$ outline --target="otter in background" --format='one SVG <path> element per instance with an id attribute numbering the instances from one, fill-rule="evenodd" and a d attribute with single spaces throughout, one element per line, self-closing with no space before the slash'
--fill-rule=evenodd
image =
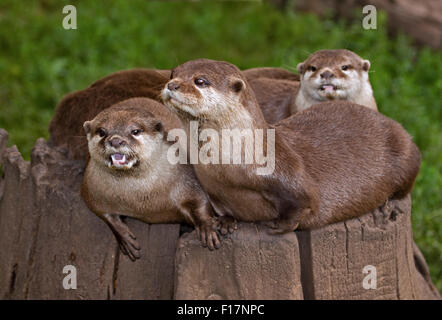
<path id="1" fill-rule="evenodd" d="M 254 92 L 266 122 L 270 124 L 275 124 L 293 114 L 293 110 L 296 110 L 296 104 L 295 100 L 299 89 L 300 84 L 299 80 L 280 79 L 262 77 L 254 79 L 248 80 L 250 86 Z"/>
<path id="2" fill-rule="evenodd" d="M 262 78 L 278 80 L 300 81 L 300 76 L 297 74 L 282 68 L 272 67 L 261 67 L 248 69 L 242 71 L 247 80 L 250 81 L 256 79 Z"/>
<path id="3" fill-rule="evenodd" d="M 374 97 L 368 74 L 370 67 L 370 62 L 361 58 L 354 52 L 347 50 L 321 50 L 314 53 L 306 60 L 296 65 L 300 75 L 289 76 L 290 72 L 262 72 L 260 77 L 250 78 L 246 77 L 255 94 L 267 122 L 274 124 L 298 112 L 306 109 L 317 103 L 334 100 L 346 100 L 377 110 L 377 106 Z"/>
<path id="4" fill-rule="evenodd" d="M 297 69 L 301 75 L 300 87 L 295 100 L 295 104 L 291 108 L 291 114 L 307 109 L 313 105 L 324 101 L 337 100 L 345 100 L 377 110 L 377 106 L 369 79 L 368 72 L 370 68 L 370 64 L 369 60 L 365 60 L 352 51 L 341 49 L 339 50 L 321 50 L 316 52 L 309 56 L 307 60 L 298 64 Z"/>

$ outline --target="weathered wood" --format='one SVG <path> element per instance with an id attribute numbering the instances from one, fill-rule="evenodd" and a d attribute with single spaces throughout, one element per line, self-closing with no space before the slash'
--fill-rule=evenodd
<path id="1" fill-rule="evenodd" d="M 0 297 L 14 299 L 171 299 L 173 295 L 173 266 L 177 240 L 179 235 L 179 225 L 150 225 L 129 221 L 142 248 L 142 258 L 134 263 L 126 261 L 126 257 L 119 254 L 118 246 L 107 225 L 87 209 L 79 194 L 84 163 L 66 159 L 61 153 L 48 147 L 44 140 L 39 139 L 33 150 L 30 163 L 23 160 L 15 146 L 6 150 L 4 163 L 5 179 L 5 193 L 0 205 Z M 62 285 L 63 269 L 66 265 L 74 265 L 77 270 L 78 286 L 76 290 L 65 290 Z"/>
<path id="2" fill-rule="evenodd" d="M 6 150 L 8 143 L 8 135 L 7 131 L 1 128 L 0 129 L 0 165 L 2 164 L 3 160 L 3 156 Z"/>
<path id="3" fill-rule="evenodd" d="M 172 299 L 173 295 L 173 290 L 174 262 L 179 233 L 179 225 L 147 225 L 139 221 L 129 219 L 128 224 L 131 229 L 137 236 L 139 242 L 142 247 L 142 258 L 133 263 L 127 256 L 120 254 L 118 275 L 116 283 L 116 291 L 113 296 L 113 299 Z"/>
<path id="4" fill-rule="evenodd" d="M 24 297 L 27 287 L 29 258 L 32 247 L 33 221 L 35 216 L 33 214 L 33 194 L 31 185 L 32 183 L 30 176 L 30 166 L 28 162 L 25 162 L 16 147 L 12 147 L 3 154 L 4 190 L 0 205 L 0 297 L 7 298 Z"/>
<path id="5" fill-rule="evenodd" d="M 7 131 L 1 128 L 0 129 L 0 202 L 1 200 L 4 192 L 4 188 L 5 182 L 2 167 L 3 160 L 3 156 L 5 153 L 8 143 L 8 135 Z"/>
<path id="6" fill-rule="evenodd" d="M 411 207 L 409 198 L 399 201 L 391 201 L 382 208 L 359 218 L 328 226 L 319 230 L 299 231 L 281 236 L 268 235 L 265 228 L 257 224 L 240 224 L 239 230 L 225 239 L 221 249 L 214 251 L 202 248 L 194 233 L 186 233 L 179 237 L 179 225 L 149 225 L 133 220 L 127 220 L 142 248 L 142 258 L 134 263 L 120 253 L 116 241 L 106 224 L 87 209 L 79 194 L 84 166 L 84 162 L 68 159 L 61 149 L 51 148 L 40 138 L 33 149 L 30 162 L 24 161 L 16 147 L 7 148 L 7 133 L 0 129 L 0 153 L 3 175 L 0 179 L 0 299 L 253 299 L 439 299 L 440 295 L 432 283 L 425 260 L 413 242 L 410 219 Z M 63 269 L 68 264 L 77 268 L 77 290 L 63 289 Z M 377 271 L 377 290 L 363 289 L 362 282 L 366 275 L 362 271 L 365 265 L 373 265 Z"/>
<path id="7" fill-rule="evenodd" d="M 432 284 L 426 283 L 415 267 L 413 241 L 410 219 L 411 207 L 410 197 L 400 200 L 391 200 L 384 207 L 355 219 L 327 226 L 321 229 L 308 231 L 296 232 L 299 238 L 301 257 L 304 293 L 305 299 L 424 299 L 439 298 L 437 293 L 430 293 L 425 289 L 430 289 Z M 376 289 L 367 289 L 363 287 L 363 279 L 369 274 L 363 272 L 365 266 L 372 266 L 376 268 Z"/>
<path id="8" fill-rule="evenodd" d="M 259 225 L 241 223 L 238 230 L 224 240 L 221 248 L 211 252 L 201 246 L 195 232 L 184 234 L 180 239 L 176 261 L 176 268 L 175 299 L 303 299 L 300 274 L 300 264 L 297 240 L 295 234 L 291 233 L 280 236 L 272 236 L 267 233 L 265 228 Z"/>

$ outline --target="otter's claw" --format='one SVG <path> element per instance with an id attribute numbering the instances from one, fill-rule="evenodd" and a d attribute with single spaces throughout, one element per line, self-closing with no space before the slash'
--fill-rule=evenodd
<path id="1" fill-rule="evenodd" d="M 220 240 L 216 231 L 212 226 L 211 224 L 205 224 L 196 228 L 198 236 L 203 246 L 204 247 L 208 247 L 210 251 L 216 249 L 220 248 L 221 244 Z"/>
<path id="2" fill-rule="evenodd" d="M 297 229 L 299 223 L 294 224 L 288 221 L 277 219 L 273 219 L 275 220 L 265 221 L 260 222 L 265 226 L 269 228 L 267 231 L 268 233 L 273 235 L 278 234 L 282 234 L 286 233 L 291 232 Z"/>
<path id="3" fill-rule="evenodd" d="M 119 245 L 121 251 L 126 255 L 133 261 L 140 258 L 140 246 L 136 239 L 135 235 L 131 231 L 125 222 L 121 218 L 118 214 L 105 214 L 104 217 L 106 222 L 107 222 L 115 236 Z"/>
<path id="4" fill-rule="evenodd" d="M 141 257 L 140 250 L 141 248 L 134 235 L 129 231 L 128 233 L 120 234 L 118 238 L 119 246 L 121 251 L 126 255 L 133 261 L 137 260 Z"/>
<path id="5" fill-rule="evenodd" d="M 222 235 L 227 235 L 228 233 L 232 233 L 236 230 L 238 229 L 237 221 L 232 217 L 230 216 L 220 216 L 222 217 L 218 217 L 215 223 L 216 228 L 217 228 Z"/>

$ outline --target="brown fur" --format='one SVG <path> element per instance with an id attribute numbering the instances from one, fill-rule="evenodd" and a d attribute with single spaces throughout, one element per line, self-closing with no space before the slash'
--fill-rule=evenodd
<path id="1" fill-rule="evenodd" d="M 133 235 L 121 219 L 121 215 L 136 218 L 147 223 L 179 223 L 185 221 L 194 225 L 200 234 L 203 244 L 212 249 L 219 246 L 219 240 L 214 227 L 215 220 L 212 208 L 190 165 L 171 165 L 166 158 L 167 147 L 173 143 L 166 140 L 167 131 L 180 126 L 179 119 L 163 105 L 147 98 L 133 98 L 118 103 L 101 112 L 91 121 L 85 122 L 85 130 L 88 136 L 91 155 L 86 169 L 81 192 L 83 198 L 90 209 L 107 223 L 115 234 L 123 250 L 132 259 L 139 258 L 139 251 Z M 116 152 L 126 154 L 128 159 L 138 159 L 138 162 L 129 169 L 110 168 L 104 162 L 109 159 L 109 154 Z M 109 144 L 115 139 L 120 139 L 130 147 L 130 152 L 119 146 L 109 153 Z M 102 139 L 97 134 L 100 128 L 108 133 Z M 144 130 L 136 136 L 131 133 L 135 129 Z M 146 150 L 153 150 L 150 156 L 143 155 Z"/>
<path id="2" fill-rule="evenodd" d="M 255 94 L 267 123 L 274 124 L 288 117 L 292 114 L 292 110 L 296 109 L 295 102 L 296 95 L 299 89 L 299 82 L 290 80 L 263 78 L 252 79 L 248 81 Z"/>
<path id="3" fill-rule="evenodd" d="M 258 68 L 254 68 L 243 70 L 244 75 L 248 81 L 260 78 L 263 78 L 279 80 L 300 81 L 300 76 L 297 74 L 281 68 L 269 67 L 260 67 Z"/>
<path id="4" fill-rule="evenodd" d="M 173 78 L 169 83 L 177 83 L 180 87 L 174 91 L 163 90 L 162 96 L 165 104 L 177 112 L 186 128 L 189 119 L 198 120 L 200 129 L 211 128 L 220 132 L 222 128 L 234 129 L 240 124 L 241 128 L 264 129 L 274 128 L 276 160 L 274 173 L 260 177 L 255 172 L 257 165 L 253 164 L 230 165 L 194 164 L 196 175 L 217 211 L 232 215 L 238 220 L 247 221 L 272 220 L 267 224 L 277 232 L 287 232 L 299 228 L 315 228 L 361 215 L 378 207 L 391 197 L 402 197 L 410 192 L 419 169 L 420 153 L 408 134 L 398 123 L 370 109 L 345 101 L 323 103 L 292 116 L 275 127 L 267 125 L 247 81 L 237 68 L 229 63 L 202 59 L 188 62 L 173 70 Z M 209 108 L 211 112 L 204 112 L 213 99 L 213 92 L 225 97 L 228 103 Z M 205 77 L 211 84 L 205 88 L 197 88 L 194 82 L 195 77 Z M 212 100 L 205 99 L 210 87 Z M 185 101 L 196 101 L 193 105 L 185 106 Z M 199 92 L 201 99 L 193 92 Z M 182 116 L 191 112 L 191 116 Z M 235 101 L 240 102 L 232 106 Z"/>

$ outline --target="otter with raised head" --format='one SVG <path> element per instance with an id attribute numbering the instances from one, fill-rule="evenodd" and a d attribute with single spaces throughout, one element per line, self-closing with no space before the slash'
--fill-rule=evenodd
<path id="1" fill-rule="evenodd" d="M 265 122 L 254 95 L 245 78 L 235 65 L 225 62 L 202 59 L 188 62 L 174 69 L 171 79 L 162 91 L 163 102 L 179 116 L 186 130 L 190 132 L 189 121 L 197 121 L 199 130 L 210 129 L 221 136 L 226 129 L 263 129 L 268 138 L 272 133 L 267 129 L 275 129 L 275 146 L 274 150 L 275 164 L 273 172 L 265 175 L 258 174 L 258 164 L 228 164 L 200 163 L 194 165 L 196 175 L 218 212 L 231 215 L 240 221 L 254 221 L 267 220 L 266 224 L 272 228 L 271 232 L 282 233 L 297 229 L 315 228 L 361 215 L 377 208 L 390 198 L 401 198 L 410 192 L 420 166 L 420 152 L 407 132 L 396 122 L 371 109 L 346 101 L 337 101 L 318 104 L 285 120 L 273 127 Z M 244 154 L 253 154 L 249 144 L 245 144 Z M 268 157 L 272 155 L 272 149 L 266 152 Z M 268 144 L 264 138 L 264 151 Z"/>
<path id="2" fill-rule="evenodd" d="M 313 105 L 324 101 L 337 100 L 345 100 L 377 110 L 377 106 L 374 97 L 368 74 L 370 67 L 370 61 L 362 58 L 354 52 L 344 49 L 337 50 L 320 50 L 309 56 L 307 60 L 298 64 L 297 69 L 301 75 L 299 91 L 296 96 L 295 104 L 291 106 L 291 114 L 304 110 Z"/>
<path id="3" fill-rule="evenodd" d="M 180 126 L 179 120 L 163 105 L 147 98 L 133 98 L 119 103 L 101 112 L 93 120 L 84 122 L 84 127 L 87 137 L 90 156 L 84 177 L 81 194 L 88 207 L 108 224 L 118 240 L 121 250 L 133 260 L 140 257 L 140 248 L 135 237 L 120 217 L 127 216 L 149 223 L 177 223 L 186 222 L 195 226 L 203 244 L 211 249 L 219 247 L 220 243 L 216 229 L 221 223 L 214 217 L 213 210 L 190 165 L 172 164 L 167 160 L 167 150 L 172 143 L 166 140 L 167 131 Z M 221 226 L 222 233 L 232 232 L 234 224 Z"/>

